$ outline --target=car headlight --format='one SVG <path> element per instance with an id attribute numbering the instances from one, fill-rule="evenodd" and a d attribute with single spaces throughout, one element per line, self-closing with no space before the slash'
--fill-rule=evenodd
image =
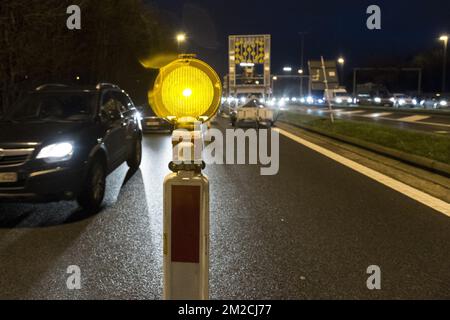
<path id="1" fill-rule="evenodd" d="M 337 104 L 340 104 L 344 101 L 340 98 L 337 98 L 336 101 Z"/>
<path id="2" fill-rule="evenodd" d="M 440 105 L 443 106 L 447 106 L 447 101 L 443 100 L 441 102 L 440 100 Z"/>
<path id="3" fill-rule="evenodd" d="M 350 98 L 348 98 L 347 101 L 347 103 L 350 103 L 348 104 L 352 103 L 352 99 Z"/>
<path id="4" fill-rule="evenodd" d="M 406 100 L 402 99 L 400 99 L 399 102 L 400 105 L 404 105 L 406 102 Z"/>
<path id="5" fill-rule="evenodd" d="M 413 105 L 417 105 L 418 103 L 417 99 L 413 99 L 412 101 Z"/>
<path id="6" fill-rule="evenodd" d="M 377 97 L 374 99 L 375 104 L 376 103 L 381 103 L 381 98 Z"/>
<path id="7" fill-rule="evenodd" d="M 74 151 L 73 144 L 68 142 L 64 142 L 62 143 L 58 143 L 49 145 L 43 148 L 38 154 L 37 159 L 43 159 L 47 162 L 55 162 L 66 161 L 71 159 Z"/>

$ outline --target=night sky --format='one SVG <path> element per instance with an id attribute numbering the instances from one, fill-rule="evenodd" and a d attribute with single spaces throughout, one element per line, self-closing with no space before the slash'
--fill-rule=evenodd
<path id="1" fill-rule="evenodd" d="M 418 1 L 396 0 L 373 1 L 357 0 L 336 1 L 332 0 L 274 0 L 154 0 L 149 2 L 156 6 L 169 21 L 181 31 L 187 31 L 189 38 L 189 51 L 198 53 L 200 58 L 204 59 L 224 74 L 227 66 L 227 36 L 231 34 L 272 34 L 272 70 L 274 74 L 280 73 L 283 66 L 287 64 L 297 69 L 300 65 L 300 39 L 298 32 L 308 32 L 305 41 L 305 64 L 308 58 L 317 59 L 321 54 L 330 59 L 334 59 L 341 55 L 345 56 L 347 63 L 346 68 L 366 66 L 374 57 L 409 57 L 417 53 L 439 45 L 438 36 L 443 33 L 450 32 L 450 0 L 422 0 Z M 366 28 L 366 8 L 372 4 L 380 5 L 382 12 L 382 30 L 371 31 Z"/>

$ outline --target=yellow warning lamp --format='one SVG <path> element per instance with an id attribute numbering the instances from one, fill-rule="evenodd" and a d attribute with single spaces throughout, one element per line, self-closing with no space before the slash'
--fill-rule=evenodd
<path id="1" fill-rule="evenodd" d="M 157 116 L 168 120 L 175 123 L 179 126 L 189 126 L 196 122 L 207 122 L 217 111 L 220 104 L 222 92 L 222 87 L 220 79 L 216 72 L 207 64 L 200 60 L 196 59 L 194 55 L 181 55 L 178 59 L 161 68 L 153 89 L 149 94 L 149 102 Z"/>

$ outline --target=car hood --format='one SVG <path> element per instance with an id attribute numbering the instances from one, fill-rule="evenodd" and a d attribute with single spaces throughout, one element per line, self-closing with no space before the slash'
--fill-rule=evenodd
<path id="1" fill-rule="evenodd" d="M 25 122 L 20 123 L 0 122 L 0 146 L 17 145 L 28 145 L 33 144 L 37 145 L 52 141 L 57 141 L 63 139 L 73 139 L 85 129 L 88 127 L 88 123 L 78 122 L 47 122 L 43 123 Z"/>

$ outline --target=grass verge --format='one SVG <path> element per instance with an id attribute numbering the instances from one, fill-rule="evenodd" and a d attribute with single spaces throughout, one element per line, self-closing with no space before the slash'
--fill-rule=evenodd
<path id="1" fill-rule="evenodd" d="M 292 112 L 285 112 L 280 116 L 279 120 L 295 125 L 297 125 L 312 129 L 316 129 L 324 132 L 348 137 L 379 145 L 384 147 L 419 156 L 438 161 L 446 164 L 450 164 L 450 138 L 446 136 L 430 133 L 396 128 L 383 125 L 357 121 L 353 121 L 337 119 L 333 125 L 328 118 L 324 118 Z"/>

